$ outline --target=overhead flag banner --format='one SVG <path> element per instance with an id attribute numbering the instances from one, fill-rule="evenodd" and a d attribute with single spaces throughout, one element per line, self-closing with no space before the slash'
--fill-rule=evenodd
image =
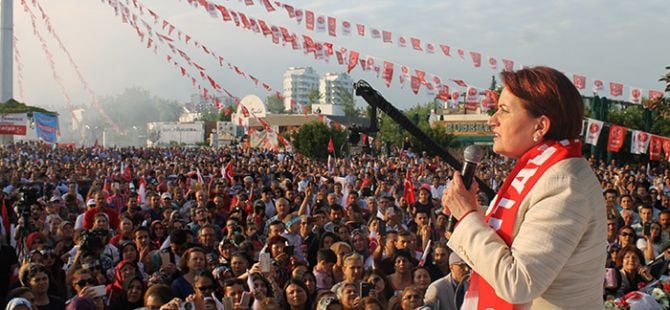
<path id="1" fill-rule="evenodd" d="M 35 125 L 37 137 L 41 140 L 50 143 L 56 143 L 59 132 L 58 119 L 56 115 L 49 114 L 37 112 L 33 112 L 33 114 Z"/>
<path id="2" fill-rule="evenodd" d="M 663 146 L 663 138 L 659 136 L 655 135 L 651 135 L 649 147 L 649 159 L 652 160 L 660 160 L 661 158 L 661 154 Z"/>
<path id="3" fill-rule="evenodd" d="M 590 144 L 596 146 L 603 126 L 603 122 L 598 120 L 592 119 L 589 118 L 588 121 L 587 126 L 587 130 L 585 139 L 585 143 Z"/>
<path id="4" fill-rule="evenodd" d="M 631 154 L 641 154 L 646 153 L 650 141 L 650 137 L 649 133 L 642 131 L 634 130 L 632 131 Z"/>
<path id="5" fill-rule="evenodd" d="M 623 144 L 627 131 L 626 127 L 615 125 L 610 125 L 609 135 L 608 140 L 607 150 L 613 152 L 618 152 Z"/>
<path id="6" fill-rule="evenodd" d="M 8 114 L 0 114 L 0 134 L 15 135 L 26 135 L 27 127 L 27 117 L 26 113 L 12 113 Z"/>
<path id="7" fill-rule="evenodd" d="M 640 88 L 636 88 L 632 87 L 630 89 L 629 100 L 631 103 L 636 104 L 641 104 L 641 96 L 642 92 Z"/>
<path id="8" fill-rule="evenodd" d="M 573 74 L 573 83 L 576 88 L 580 90 L 581 90 L 585 89 L 586 85 L 586 77 L 582 75 Z"/>

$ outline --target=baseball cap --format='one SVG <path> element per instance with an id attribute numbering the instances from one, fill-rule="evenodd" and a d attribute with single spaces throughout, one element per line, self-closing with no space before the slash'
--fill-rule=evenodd
<path id="1" fill-rule="evenodd" d="M 167 192 L 166 192 L 161 195 L 161 199 L 170 199 L 171 201 L 172 197 L 171 193 Z"/>
<path id="2" fill-rule="evenodd" d="M 86 204 L 88 206 L 95 206 L 96 204 L 96 203 L 95 199 L 89 199 Z"/>
<path id="3" fill-rule="evenodd" d="M 54 196 L 50 198 L 49 202 L 58 202 L 62 201 L 62 198 L 59 196 Z"/>

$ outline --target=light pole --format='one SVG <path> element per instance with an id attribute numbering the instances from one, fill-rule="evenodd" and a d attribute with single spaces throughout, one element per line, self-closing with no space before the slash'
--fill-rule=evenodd
<path id="1" fill-rule="evenodd" d="M 2 0 L 0 20 L 0 74 L 0 102 L 6 102 L 13 98 L 13 0 Z M 0 135 L 0 144 L 8 144 L 13 142 L 13 135 Z"/>

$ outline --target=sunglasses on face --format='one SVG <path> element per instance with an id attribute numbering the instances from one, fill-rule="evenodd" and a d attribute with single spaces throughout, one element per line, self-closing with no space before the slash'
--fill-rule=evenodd
<path id="1" fill-rule="evenodd" d="M 632 237 L 636 235 L 633 233 L 624 232 L 620 234 L 621 236 L 626 237 Z"/>
<path id="2" fill-rule="evenodd" d="M 197 287 L 197 289 L 204 292 L 205 291 L 212 291 L 216 289 L 216 287 L 212 285 L 210 286 L 205 286 Z"/>
<path id="3" fill-rule="evenodd" d="M 76 282 L 75 283 L 75 284 L 81 287 L 83 287 L 87 285 L 92 285 L 96 283 L 92 280 L 94 279 L 83 279 Z"/>

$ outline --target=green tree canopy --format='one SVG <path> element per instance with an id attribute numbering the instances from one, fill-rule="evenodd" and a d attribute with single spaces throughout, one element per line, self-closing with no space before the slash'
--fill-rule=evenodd
<path id="1" fill-rule="evenodd" d="M 312 159 L 323 159 L 327 158 L 328 154 L 327 148 L 329 140 L 332 137 L 334 143 L 335 153 L 336 156 L 342 156 L 341 151 L 347 152 L 347 144 L 348 132 L 331 127 L 330 128 L 322 122 L 316 121 L 301 126 L 301 127 L 291 135 L 293 148 L 299 153 Z"/>
<path id="2" fill-rule="evenodd" d="M 447 132 L 445 126 L 439 126 L 431 127 L 428 121 L 430 114 L 430 110 L 434 108 L 434 102 L 429 102 L 422 105 L 418 105 L 404 112 L 405 116 L 434 141 L 445 148 L 458 147 L 459 143 L 451 133 Z M 409 137 L 415 152 L 421 152 L 425 151 L 431 155 L 436 155 L 436 150 L 428 149 L 423 142 L 412 136 L 405 130 L 400 127 L 395 121 L 385 114 L 383 114 L 379 123 L 380 130 L 377 137 L 381 141 L 388 143 L 390 147 L 400 147 L 405 137 Z"/>
<path id="3" fill-rule="evenodd" d="M 266 97 L 266 106 L 268 111 L 272 113 L 280 114 L 285 112 L 285 109 L 284 102 L 274 95 L 269 95 L 271 96 Z"/>

